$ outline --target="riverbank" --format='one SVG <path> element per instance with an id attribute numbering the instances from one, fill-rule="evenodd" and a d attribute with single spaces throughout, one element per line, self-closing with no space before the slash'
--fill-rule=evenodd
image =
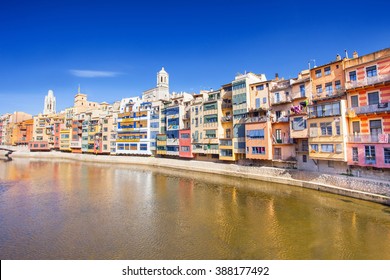
<path id="1" fill-rule="evenodd" d="M 157 167 L 176 169 L 193 172 L 200 172 L 230 176 L 284 184 L 316 190 L 365 200 L 382 204 L 390 205 L 390 182 L 380 180 L 376 180 L 339 175 L 322 174 L 313 172 L 267 167 L 242 166 L 234 164 L 229 164 L 197 161 L 193 160 L 185 160 L 148 157 L 122 156 L 112 156 L 84 154 L 76 154 L 57 152 L 31 152 L 24 150 L 18 150 L 12 154 L 12 158 L 61 159 L 98 163 L 142 165 Z"/>

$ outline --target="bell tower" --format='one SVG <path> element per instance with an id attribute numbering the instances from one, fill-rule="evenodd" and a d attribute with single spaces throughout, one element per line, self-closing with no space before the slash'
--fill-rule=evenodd
<path id="1" fill-rule="evenodd" d="M 169 75 L 165 70 L 163 66 L 162 68 L 157 74 L 157 87 L 164 87 L 168 89 L 169 91 Z"/>
<path id="2" fill-rule="evenodd" d="M 56 112 L 56 99 L 52 90 L 49 90 L 47 96 L 45 96 L 44 107 L 43 113 L 44 115 L 51 114 L 55 114 Z"/>

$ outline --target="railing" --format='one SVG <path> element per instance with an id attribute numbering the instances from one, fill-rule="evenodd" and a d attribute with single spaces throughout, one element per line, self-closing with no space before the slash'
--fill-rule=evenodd
<path id="1" fill-rule="evenodd" d="M 210 109 L 208 110 L 204 110 L 203 113 L 204 116 L 209 115 L 213 115 L 218 113 L 218 110 L 216 109 Z"/>
<path id="2" fill-rule="evenodd" d="M 276 144 L 293 144 L 293 139 L 288 137 L 279 138 L 279 139 L 274 136 L 276 135 L 273 135 L 273 143 Z"/>
<path id="3" fill-rule="evenodd" d="M 373 113 L 388 112 L 390 111 L 390 102 L 384 102 L 386 103 L 382 103 L 370 105 L 365 106 L 348 108 L 348 112 L 346 112 L 350 115 L 356 114 L 356 115 Z"/>
<path id="4" fill-rule="evenodd" d="M 210 122 L 208 123 L 204 123 L 203 126 L 205 128 L 213 128 L 218 126 L 218 122 Z"/>
<path id="5" fill-rule="evenodd" d="M 313 93 L 312 96 L 313 100 L 330 99 L 328 98 L 339 96 L 345 94 L 345 88 L 336 88 L 338 89 L 331 88 L 331 90 L 326 91 L 326 90 L 322 92 Z"/>
<path id="6" fill-rule="evenodd" d="M 292 93 L 292 100 L 303 98 L 307 98 L 308 96 L 308 95 L 305 90 L 305 92 L 299 92 L 301 91 Z"/>
<path id="7" fill-rule="evenodd" d="M 293 106 L 290 111 L 290 116 L 298 115 L 303 114 L 307 114 L 307 107 L 299 106 Z"/>
<path id="8" fill-rule="evenodd" d="M 82 144 L 81 145 L 81 141 L 71 141 L 70 144 L 70 148 L 81 148 Z"/>
<path id="9" fill-rule="evenodd" d="M 191 119 L 190 118 L 190 114 L 188 111 L 187 113 L 183 115 L 182 119 L 185 120 Z"/>
<path id="10" fill-rule="evenodd" d="M 289 122 L 289 117 L 287 116 L 283 116 L 278 118 L 275 116 L 274 118 L 273 116 L 273 121 L 271 122 Z"/>
<path id="11" fill-rule="evenodd" d="M 222 102 L 222 109 L 227 109 L 232 108 L 232 103 L 230 103 Z"/>
<path id="12" fill-rule="evenodd" d="M 177 156 L 179 156 L 179 151 L 166 151 L 166 155 Z"/>
<path id="13" fill-rule="evenodd" d="M 226 117 L 221 117 L 221 122 L 231 122 L 232 120 L 232 116 L 224 116 Z"/>
<path id="14" fill-rule="evenodd" d="M 282 82 L 275 85 L 271 88 L 271 91 L 276 91 L 285 89 L 289 87 L 290 87 L 290 82 L 288 81 L 284 81 L 286 82 Z"/>
<path id="15" fill-rule="evenodd" d="M 233 145 L 233 141 L 231 140 L 220 140 L 219 142 L 219 146 L 231 146 Z"/>
<path id="16" fill-rule="evenodd" d="M 273 157 L 274 160 L 280 160 L 283 158 L 281 157 L 283 156 L 274 154 Z"/>
<path id="17" fill-rule="evenodd" d="M 269 121 L 269 118 L 266 116 L 263 116 L 259 117 L 252 117 L 246 118 L 246 123 L 252 123 L 261 122 L 265 122 Z"/>
<path id="18" fill-rule="evenodd" d="M 371 85 L 378 83 L 381 83 L 390 80 L 390 74 L 381 74 L 383 75 L 379 75 L 372 77 L 367 77 L 364 79 L 363 80 L 349 81 L 346 82 L 346 89 L 350 89 L 360 87 Z"/>
<path id="19" fill-rule="evenodd" d="M 390 143 L 390 139 L 389 134 L 377 134 L 379 135 L 371 134 L 358 134 L 354 135 L 348 135 L 348 142 L 353 143 Z"/>
<path id="20" fill-rule="evenodd" d="M 166 145 L 179 145 L 179 139 L 173 138 L 168 138 L 166 141 Z"/>
<path id="21" fill-rule="evenodd" d="M 278 97 L 280 98 L 272 97 L 271 100 L 271 105 L 273 105 L 287 103 L 291 102 L 292 100 L 291 96 L 285 96 L 283 97 Z"/>

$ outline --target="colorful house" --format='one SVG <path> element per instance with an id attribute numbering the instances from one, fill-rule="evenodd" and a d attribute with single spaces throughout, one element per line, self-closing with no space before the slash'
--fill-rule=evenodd
<path id="1" fill-rule="evenodd" d="M 390 140 L 389 138 L 390 130 L 390 48 L 359 57 L 355 51 L 353 58 L 345 62 L 345 74 L 348 104 L 348 122 L 349 124 L 347 152 L 348 158 L 348 164 L 351 168 L 354 174 L 359 173 L 367 173 L 367 169 L 386 169 L 388 174 L 390 166 Z"/>

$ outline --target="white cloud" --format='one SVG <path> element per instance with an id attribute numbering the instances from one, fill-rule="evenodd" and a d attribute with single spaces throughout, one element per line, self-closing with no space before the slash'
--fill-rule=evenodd
<path id="1" fill-rule="evenodd" d="M 105 77 L 114 77 L 119 75 L 122 73 L 117 72 L 105 71 L 87 70 L 78 70 L 72 69 L 74 70 L 70 70 L 70 73 L 75 76 L 80 77 L 88 78 Z"/>

